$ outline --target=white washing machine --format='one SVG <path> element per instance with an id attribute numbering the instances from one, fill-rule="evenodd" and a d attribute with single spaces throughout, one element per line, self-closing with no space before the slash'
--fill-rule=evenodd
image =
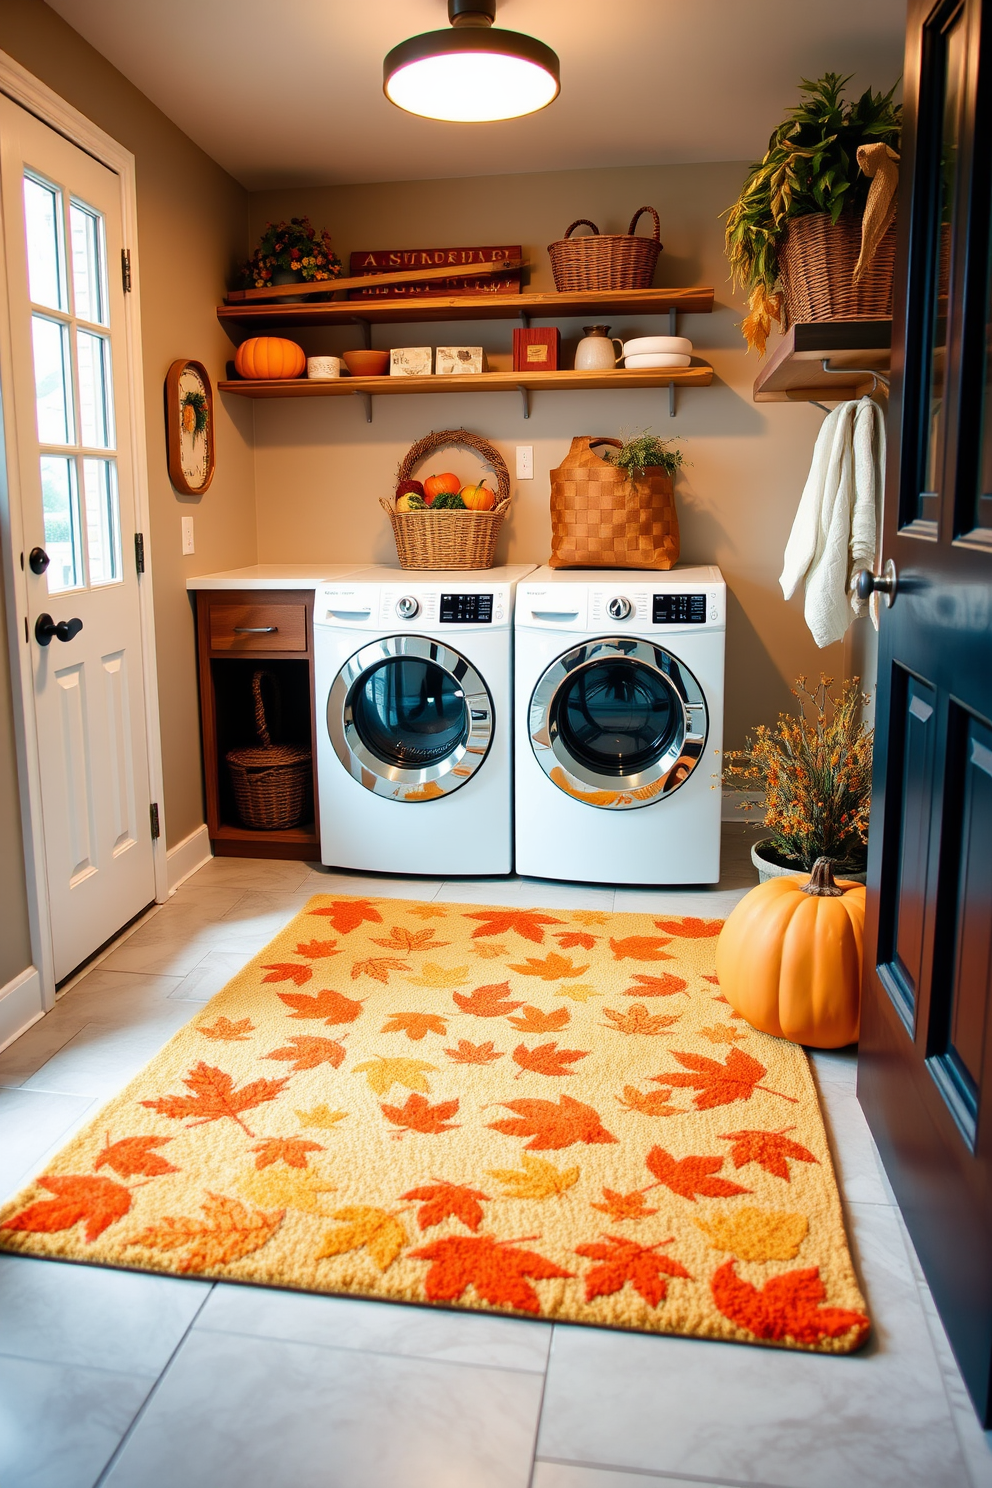
<path id="1" fill-rule="evenodd" d="M 719 879 L 726 586 L 717 567 L 688 567 L 663 573 L 623 570 L 553 570 L 543 566 L 518 586 L 515 622 L 516 716 L 516 868 L 521 875 L 627 884 L 716 883 Z"/>
<path id="2" fill-rule="evenodd" d="M 323 863 L 330 866 L 435 876 L 508 874 L 512 867 L 512 617 L 516 583 L 532 570 L 532 564 L 468 572 L 436 571 L 412 572 L 385 566 L 366 569 L 346 582 L 325 585 L 314 594 L 315 687 L 318 715 L 317 771 Z"/>

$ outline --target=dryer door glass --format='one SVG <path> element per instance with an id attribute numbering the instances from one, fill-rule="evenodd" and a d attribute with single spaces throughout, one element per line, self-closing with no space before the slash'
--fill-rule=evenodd
<path id="1" fill-rule="evenodd" d="M 705 702 L 698 681 L 679 659 L 649 641 L 626 638 L 603 638 L 577 646 L 555 660 L 543 673 L 532 694 L 528 720 L 530 740 L 535 757 L 552 782 L 575 799 L 600 809 L 638 809 L 673 792 L 689 778 L 703 754 L 708 726 Z"/>
<path id="2" fill-rule="evenodd" d="M 444 797 L 468 782 L 482 765 L 490 748 L 495 724 L 492 698 L 482 677 L 463 655 L 445 644 L 420 636 L 401 634 L 367 644 L 344 664 L 331 686 L 326 709 L 327 732 L 339 761 L 354 779 L 373 793 L 401 802 L 425 802 Z"/>

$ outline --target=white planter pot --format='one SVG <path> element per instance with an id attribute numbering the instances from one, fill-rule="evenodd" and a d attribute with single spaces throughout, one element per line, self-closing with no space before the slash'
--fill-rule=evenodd
<path id="1" fill-rule="evenodd" d="M 770 847 L 770 839 L 763 839 L 751 846 L 751 859 L 759 874 L 759 882 L 763 883 L 774 877 L 804 874 L 804 870 L 783 867 L 766 854 Z M 843 873 L 837 872 L 835 877 L 862 884 L 866 883 L 866 872 L 857 872 Z"/>

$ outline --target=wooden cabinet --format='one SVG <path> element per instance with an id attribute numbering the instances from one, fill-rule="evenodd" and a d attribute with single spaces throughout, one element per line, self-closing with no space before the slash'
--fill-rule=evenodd
<path id="1" fill-rule="evenodd" d="M 270 831 L 253 830 L 242 823 L 236 809 L 226 757 L 230 750 L 257 744 L 251 680 L 259 667 L 275 676 L 279 692 L 281 719 L 270 718 L 273 741 L 309 747 L 315 773 L 316 741 L 313 668 L 312 591 L 198 590 L 196 595 L 199 679 L 207 826 L 215 855 L 315 860 L 320 856 L 314 772 L 311 819 L 292 828 Z"/>

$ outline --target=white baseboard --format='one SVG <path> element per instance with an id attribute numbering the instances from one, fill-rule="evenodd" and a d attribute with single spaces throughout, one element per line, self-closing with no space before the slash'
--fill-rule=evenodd
<path id="1" fill-rule="evenodd" d="M 44 1012 L 40 974 L 37 968 L 31 965 L 0 989 L 0 1052 L 43 1016 Z"/>
<path id="2" fill-rule="evenodd" d="M 167 852 L 167 879 L 168 891 L 171 896 L 179 885 L 212 858 L 208 829 L 204 823 Z"/>
<path id="3" fill-rule="evenodd" d="M 745 811 L 740 808 L 746 802 L 756 807 L 760 806 L 764 798 L 762 792 L 746 792 L 723 789 L 721 820 L 725 822 L 737 822 L 747 824 L 760 825 L 762 818 L 759 810 Z"/>

